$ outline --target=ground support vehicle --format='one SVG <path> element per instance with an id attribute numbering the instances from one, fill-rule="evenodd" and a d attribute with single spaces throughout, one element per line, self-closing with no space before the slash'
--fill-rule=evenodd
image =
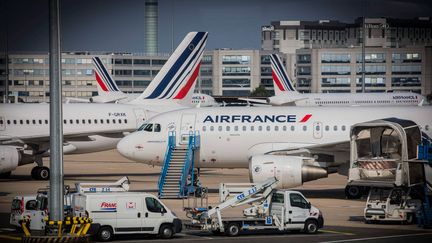
<path id="1" fill-rule="evenodd" d="M 197 228 L 215 233 L 224 233 L 229 236 L 236 236 L 243 230 L 265 230 L 270 229 L 283 231 L 286 230 L 303 230 L 308 233 L 316 233 L 318 229 L 323 227 L 324 221 L 321 212 L 310 204 L 300 192 L 289 190 L 275 190 L 278 180 L 275 178 L 271 178 L 263 182 L 246 189 L 241 193 L 229 198 L 212 208 L 186 208 L 187 214 L 192 220 L 190 224 L 186 224 L 186 227 Z M 236 218 L 227 218 L 222 216 L 222 211 L 227 208 L 239 206 L 252 203 L 252 207 L 245 209 L 243 212 L 244 217 Z M 225 191 L 220 193 L 227 195 Z"/>
<path id="2" fill-rule="evenodd" d="M 103 183 L 80 183 L 76 186 L 78 191 L 73 197 L 72 203 L 73 215 L 77 217 L 87 217 L 92 219 L 92 224 L 89 233 L 95 236 L 99 241 L 108 241 L 112 239 L 114 235 L 121 234 L 151 234 L 158 235 L 162 238 L 172 238 L 175 233 L 181 232 L 182 228 L 182 224 L 180 219 L 156 197 L 152 194 L 140 192 L 128 192 L 129 184 L 129 180 L 122 182 L 121 181 L 109 186 Z"/>

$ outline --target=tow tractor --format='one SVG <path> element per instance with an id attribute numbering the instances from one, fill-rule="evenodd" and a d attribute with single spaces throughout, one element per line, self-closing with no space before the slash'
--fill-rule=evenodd
<path id="1" fill-rule="evenodd" d="M 223 201 L 218 205 L 214 207 L 196 208 L 185 208 L 187 215 L 191 220 L 191 224 L 186 224 L 186 227 L 193 228 L 198 228 L 204 231 L 210 231 L 216 234 L 224 233 L 229 236 L 236 236 L 243 230 L 266 230 L 270 229 L 282 231 L 287 230 L 299 231 L 302 230 L 308 233 L 316 233 L 318 229 L 323 227 L 324 221 L 320 210 L 312 206 L 300 192 L 291 190 L 276 190 L 278 180 L 275 178 L 270 178 L 263 182 L 244 189 L 240 194 L 236 194 L 232 197 L 226 196 L 231 194 L 225 190 L 220 190 L 220 197 Z M 250 203 L 252 207 L 243 210 L 243 217 L 233 218 L 225 218 L 222 214 L 223 210 L 232 207 L 236 207 Z"/>

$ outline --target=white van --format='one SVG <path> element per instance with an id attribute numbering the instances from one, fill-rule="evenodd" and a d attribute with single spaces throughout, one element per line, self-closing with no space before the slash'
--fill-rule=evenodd
<path id="1" fill-rule="evenodd" d="M 74 194 L 72 201 L 73 215 L 80 217 L 90 217 L 93 221 L 92 226 L 88 232 L 101 241 L 107 241 L 112 239 L 113 235 L 118 234 L 134 234 L 139 233 L 159 235 L 162 238 L 171 238 L 176 233 L 181 232 L 182 228 L 182 223 L 180 219 L 157 198 L 153 195 L 148 193 L 120 192 L 101 193 L 98 192 L 94 193 L 80 193 Z"/>

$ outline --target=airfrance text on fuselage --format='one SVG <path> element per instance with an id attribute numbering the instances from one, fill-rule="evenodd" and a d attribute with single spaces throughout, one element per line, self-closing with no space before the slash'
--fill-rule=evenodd
<path id="1" fill-rule="evenodd" d="M 215 116 L 207 115 L 202 123 L 232 123 L 236 122 L 247 123 L 265 123 L 269 122 L 278 123 L 291 123 L 297 121 L 297 115 L 254 115 L 256 116 L 248 115 L 217 115 Z M 308 114 L 302 118 L 300 122 L 304 122 L 308 120 L 312 115 Z"/>

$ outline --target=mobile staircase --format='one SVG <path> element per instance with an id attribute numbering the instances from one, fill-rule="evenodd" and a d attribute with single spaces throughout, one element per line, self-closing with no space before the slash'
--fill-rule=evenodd
<path id="1" fill-rule="evenodd" d="M 199 148 L 199 134 L 196 132 L 190 132 L 186 137 L 183 135 L 182 139 L 188 143 L 184 145 L 176 145 L 176 136 L 175 132 L 169 132 L 168 145 L 164 159 L 164 161 L 158 183 L 159 194 L 159 198 L 184 198 L 190 193 L 194 192 L 197 186 L 194 164 L 194 158 L 195 150 Z"/>

